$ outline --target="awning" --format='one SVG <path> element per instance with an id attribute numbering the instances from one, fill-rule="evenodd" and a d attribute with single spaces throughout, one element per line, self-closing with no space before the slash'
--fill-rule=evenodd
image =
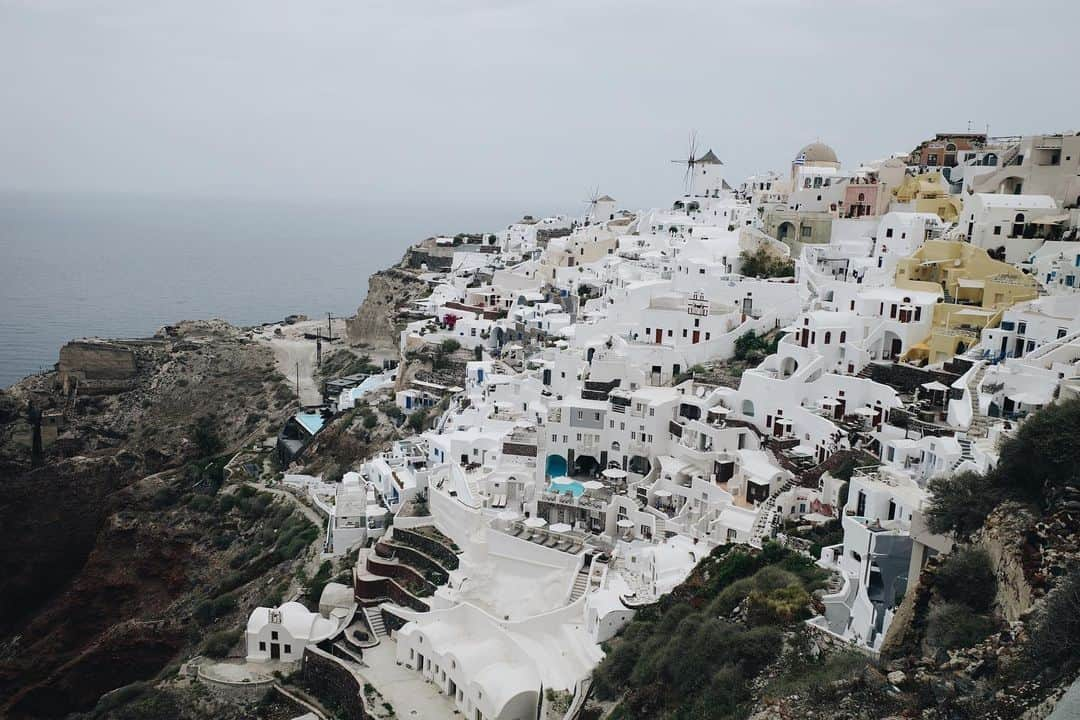
<path id="1" fill-rule="evenodd" d="M 982 279 L 960 278 L 957 281 L 958 286 L 964 288 L 985 288 L 985 281 Z"/>
<path id="2" fill-rule="evenodd" d="M 1064 223 L 1069 220 L 1069 214 L 1060 214 L 1062 215 L 1044 216 L 1034 220 L 1029 224 L 1042 225 L 1052 225 Z"/>
<path id="3" fill-rule="evenodd" d="M 926 383 L 922 384 L 921 387 L 928 390 L 941 392 L 942 391 L 948 391 L 949 388 L 943 384 L 937 381 L 933 381 Z"/>

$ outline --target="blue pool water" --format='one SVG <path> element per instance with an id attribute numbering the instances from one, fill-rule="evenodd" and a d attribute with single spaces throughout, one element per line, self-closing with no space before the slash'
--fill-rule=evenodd
<path id="1" fill-rule="evenodd" d="M 556 478 L 565 476 L 567 473 L 567 464 L 566 459 L 559 455 L 549 455 L 546 464 L 546 473 L 549 478 Z"/>
<path id="2" fill-rule="evenodd" d="M 316 434 L 322 427 L 325 421 L 320 413 L 302 412 L 295 416 L 297 421 L 312 435 Z"/>
<path id="3" fill-rule="evenodd" d="M 558 492 L 563 493 L 568 491 L 572 493 L 574 497 L 580 497 L 584 492 L 584 487 L 580 482 L 572 480 L 564 481 L 559 481 L 553 479 L 550 484 L 548 489 L 552 492 Z"/>

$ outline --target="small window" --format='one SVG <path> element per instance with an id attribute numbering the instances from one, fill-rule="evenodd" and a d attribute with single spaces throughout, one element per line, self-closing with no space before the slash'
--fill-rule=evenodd
<path id="1" fill-rule="evenodd" d="M 286 654 L 290 654 L 292 653 L 292 649 L 290 644 L 285 644 L 284 647 L 284 653 Z"/>
<path id="2" fill-rule="evenodd" d="M 261 651 L 265 651 L 266 649 L 266 644 L 264 641 L 260 641 L 262 642 L 259 642 L 259 650 Z"/>

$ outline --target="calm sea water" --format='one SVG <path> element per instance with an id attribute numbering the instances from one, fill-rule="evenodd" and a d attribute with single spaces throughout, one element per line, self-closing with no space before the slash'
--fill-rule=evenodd
<path id="1" fill-rule="evenodd" d="M 135 337 L 151 334 L 160 326 L 183 319 L 222 318 L 241 325 L 273 321 L 291 313 L 320 314 L 353 314 L 364 297 L 368 275 L 399 260 L 407 245 L 430 234 L 487 228 L 468 225 L 488 221 L 468 212 L 430 213 L 421 218 L 413 212 L 198 199 L 131 196 L 0 193 L 0 388 L 56 362 L 60 345 L 77 337 Z"/>

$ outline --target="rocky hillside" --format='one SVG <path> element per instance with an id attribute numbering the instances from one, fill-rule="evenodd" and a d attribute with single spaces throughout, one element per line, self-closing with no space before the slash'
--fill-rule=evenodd
<path id="1" fill-rule="evenodd" d="M 430 291 L 426 283 L 420 280 L 416 271 L 407 269 L 407 258 L 398 266 L 377 272 L 369 278 L 368 292 L 355 316 L 347 320 L 347 329 L 350 342 L 363 343 L 379 350 L 396 349 L 399 339 L 398 335 L 401 325 L 398 320 L 399 308 L 409 305 L 412 301 L 427 296 Z"/>
<path id="2" fill-rule="evenodd" d="M 0 395 L 0 539 L 4 547 L 0 596 L 0 717 L 54 717 L 92 708 L 105 691 L 155 675 L 204 635 L 191 621 L 194 609 L 244 546 L 239 540 L 271 520 L 206 513 L 224 482 L 223 461 L 229 450 L 264 436 L 276 428 L 293 402 L 292 393 L 275 371 L 267 346 L 251 341 L 245 332 L 219 322 L 179 324 L 146 341 L 111 343 L 103 353 L 91 344 L 64 353 L 58 372 L 29 378 Z M 32 433 L 27 410 L 30 404 L 43 413 L 41 461 L 32 462 Z M 291 508 L 266 517 L 284 524 Z"/>

